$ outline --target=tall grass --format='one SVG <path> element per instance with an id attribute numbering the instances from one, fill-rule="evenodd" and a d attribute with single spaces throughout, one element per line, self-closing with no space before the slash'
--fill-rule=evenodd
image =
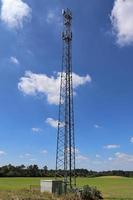
<path id="1" fill-rule="evenodd" d="M 45 193 L 40 193 L 39 191 L 23 190 L 11 191 L 7 190 L 5 191 L 0 191 L 0 200 L 55 200 L 55 199 L 51 194 Z"/>

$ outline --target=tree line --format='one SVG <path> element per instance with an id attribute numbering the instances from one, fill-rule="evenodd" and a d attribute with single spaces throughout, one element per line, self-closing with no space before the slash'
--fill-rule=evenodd
<path id="1" fill-rule="evenodd" d="M 52 169 L 48 169 L 47 165 L 42 168 L 40 168 L 36 165 L 31 165 L 26 167 L 25 165 L 15 166 L 14 166 L 10 164 L 8 165 L 7 165 L 0 167 L 0 177 L 54 177 L 56 172 L 56 171 Z M 104 171 L 98 172 L 90 170 L 84 169 L 76 169 L 75 174 L 78 177 L 90 177 L 107 176 L 120 176 L 129 177 L 133 177 L 133 171 L 124 171 L 120 170 Z M 64 174 L 64 172 L 63 170 L 59 170 L 58 173 L 59 176 Z"/>

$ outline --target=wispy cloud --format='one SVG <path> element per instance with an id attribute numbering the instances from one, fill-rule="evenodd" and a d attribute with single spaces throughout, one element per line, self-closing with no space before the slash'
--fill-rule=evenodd
<path id="1" fill-rule="evenodd" d="M 32 156 L 30 153 L 26 153 L 21 155 L 18 157 L 23 159 L 24 158 L 26 158 Z"/>
<path id="2" fill-rule="evenodd" d="M 75 148 L 76 161 L 78 162 L 87 161 L 88 159 L 88 157 L 82 154 L 81 153 L 79 149 Z"/>
<path id="3" fill-rule="evenodd" d="M 75 154 L 77 155 L 81 153 L 80 152 L 79 149 L 75 148 L 74 150 L 73 146 L 71 149 L 72 154 L 74 151 L 75 149 Z M 69 152 L 69 148 L 68 147 L 66 151 Z"/>
<path id="4" fill-rule="evenodd" d="M 131 137 L 130 142 L 133 143 L 133 137 Z"/>
<path id="5" fill-rule="evenodd" d="M 37 160 L 36 158 L 30 158 L 29 161 L 34 162 L 38 161 Z"/>
<path id="6" fill-rule="evenodd" d="M 46 150 L 42 150 L 41 153 L 43 154 L 47 154 L 49 152 Z"/>
<path id="7" fill-rule="evenodd" d="M 96 153 L 96 158 L 101 158 L 101 155 L 97 154 Z"/>
<path id="8" fill-rule="evenodd" d="M 10 57 L 10 62 L 14 64 L 19 65 L 20 64 L 17 58 L 13 56 Z"/>
<path id="9" fill-rule="evenodd" d="M 26 154 L 24 155 L 28 157 L 32 155 L 30 153 L 26 153 Z"/>
<path id="10" fill-rule="evenodd" d="M 112 157 L 108 157 L 109 162 L 110 161 L 114 160 L 114 158 Z"/>
<path id="11" fill-rule="evenodd" d="M 58 105 L 59 101 L 59 95 L 60 77 L 60 73 L 57 73 L 56 77 L 53 76 L 49 77 L 45 74 L 37 74 L 33 73 L 30 71 L 26 71 L 25 74 L 25 76 L 20 78 L 20 82 L 18 84 L 18 89 L 26 95 L 37 95 L 40 93 L 46 95 L 48 103 Z M 78 74 L 73 73 L 73 80 L 74 94 L 76 94 L 75 89 L 82 85 L 87 84 L 85 83 L 90 83 L 92 79 L 91 79 L 90 75 L 82 76 L 76 75 Z"/>
<path id="12" fill-rule="evenodd" d="M 80 154 L 76 156 L 77 161 L 87 161 L 88 159 L 89 158 L 83 155 Z"/>
<path id="13" fill-rule="evenodd" d="M 108 149 L 113 149 L 120 148 L 120 145 L 112 144 L 107 145 L 103 146 L 103 148 Z"/>
<path id="14" fill-rule="evenodd" d="M 94 124 L 94 128 L 98 129 L 102 127 L 101 126 L 97 124 Z"/>
<path id="15" fill-rule="evenodd" d="M 35 127 L 34 127 L 31 129 L 33 133 L 38 133 L 42 131 L 42 129 Z"/>
<path id="16" fill-rule="evenodd" d="M 59 9 L 49 9 L 47 12 L 46 18 L 46 22 L 49 24 L 55 24 L 57 26 L 62 26 L 62 18 L 61 13 Z"/>
<path id="17" fill-rule="evenodd" d="M 111 14 L 111 20 L 113 28 L 113 30 L 116 35 L 117 39 L 117 43 L 121 46 L 133 44 L 133 1 L 131 0 L 115 0 L 113 8 Z"/>
<path id="18" fill-rule="evenodd" d="M 24 21 L 26 21 L 30 19 L 31 17 L 31 11 L 32 11 L 28 4 L 21 0 L 1 0 L 2 4 L 1 9 L 1 15 L 0 17 L 1 19 L 8 27 L 13 28 L 22 28 L 23 26 Z"/>
<path id="19" fill-rule="evenodd" d="M 117 152 L 116 154 L 115 152 L 115 157 L 121 161 L 133 162 L 133 155 L 125 153 Z"/>
<path id="20" fill-rule="evenodd" d="M 6 155 L 6 152 L 2 150 L 0 150 L 0 156 Z"/>

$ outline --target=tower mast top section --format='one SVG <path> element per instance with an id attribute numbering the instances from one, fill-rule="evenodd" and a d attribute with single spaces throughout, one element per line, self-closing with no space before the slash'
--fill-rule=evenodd
<path id="1" fill-rule="evenodd" d="M 65 40 L 67 42 L 72 41 L 72 33 L 71 29 L 72 19 L 72 12 L 68 9 L 62 11 L 63 16 L 63 20 L 64 30 L 62 36 L 63 40 Z"/>

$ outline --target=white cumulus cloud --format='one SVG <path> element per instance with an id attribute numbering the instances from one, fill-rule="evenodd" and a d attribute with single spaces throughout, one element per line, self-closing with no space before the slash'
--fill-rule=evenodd
<path id="1" fill-rule="evenodd" d="M 22 28 L 23 26 L 24 21 L 29 20 L 31 17 L 31 11 L 32 11 L 28 4 L 27 5 L 24 1 L 20 0 L 1 0 L 2 4 L 1 9 L 1 15 L 0 17 L 1 19 L 8 27 L 13 28 Z"/>
<path id="2" fill-rule="evenodd" d="M 51 126 L 51 127 L 56 128 L 58 127 L 58 120 L 52 119 L 54 118 L 47 118 L 45 122 Z M 61 126 L 59 127 L 61 127 L 65 126 L 64 125 L 63 121 L 62 123 L 61 121 L 59 125 Z"/>
<path id="3" fill-rule="evenodd" d="M 116 35 L 117 39 L 117 43 L 122 46 L 127 45 L 133 44 L 133 0 L 115 0 L 113 8 L 111 14 L 111 20 L 113 27 L 114 32 Z"/>
<path id="4" fill-rule="evenodd" d="M 112 144 L 110 144 L 103 147 L 106 149 L 113 149 L 120 148 L 120 145 Z"/>
<path id="5" fill-rule="evenodd" d="M 45 95 L 49 104 L 53 104 L 58 105 L 59 101 L 60 75 L 60 73 L 57 73 L 56 77 L 54 76 L 49 77 L 45 74 L 39 74 L 33 73 L 30 71 L 26 71 L 25 74 L 25 76 L 20 78 L 20 82 L 18 84 L 18 89 L 26 95 L 36 95 L 40 93 Z M 74 89 L 76 89 L 78 87 L 87 83 L 91 82 L 91 77 L 88 75 L 84 76 L 80 76 L 74 73 L 73 74 L 73 85 Z M 75 94 L 75 90 L 74 91 L 74 95 Z"/>
<path id="6" fill-rule="evenodd" d="M 53 118 L 47 118 L 45 122 L 49 124 L 51 127 L 56 128 L 58 127 L 58 120 L 54 120 Z"/>

